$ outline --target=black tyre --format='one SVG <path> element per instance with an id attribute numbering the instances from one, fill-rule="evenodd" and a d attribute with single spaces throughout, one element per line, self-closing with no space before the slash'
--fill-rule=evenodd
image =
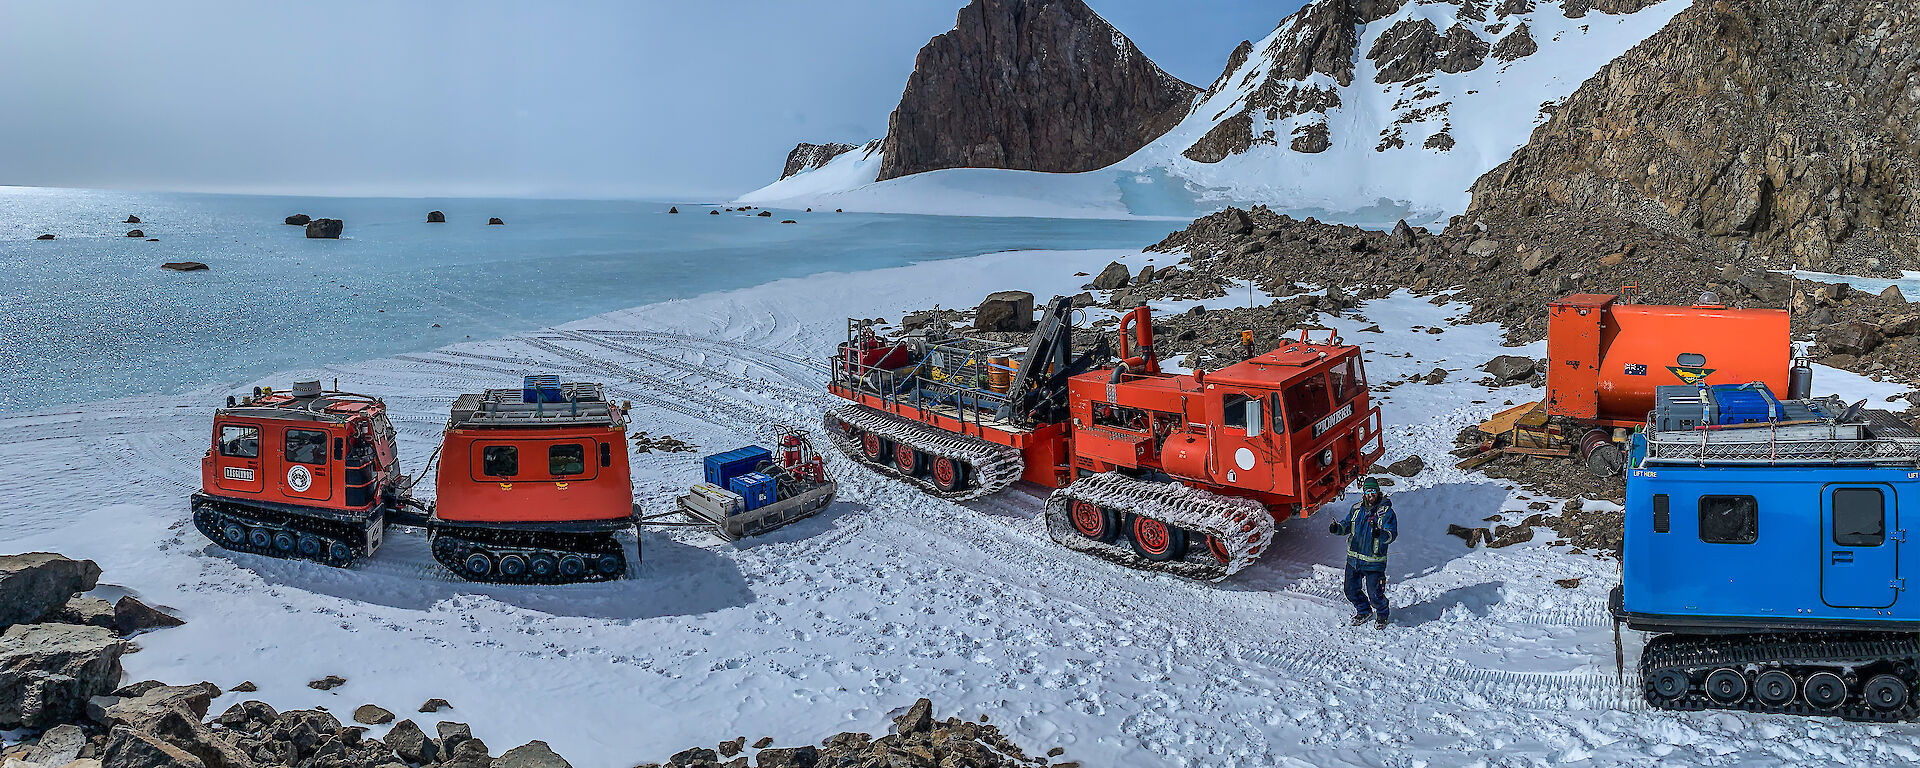
<path id="1" fill-rule="evenodd" d="M 1868 680 L 1862 691 L 1864 700 L 1877 711 L 1895 711 L 1904 707 L 1909 697 L 1908 685 L 1898 677 L 1888 674 L 1880 674 Z"/>
<path id="2" fill-rule="evenodd" d="M 1754 695 L 1761 703 L 1771 707 L 1780 707 L 1791 703 L 1797 692 L 1797 686 L 1791 675 L 1779 670 L 1772 670 L 1761 673 L 1756 679 L 1754 685 Z"/>
<path id="3" fill-rule="evenodd" d="M 1177 560 L 1185 556 L 1188 542 L 1186 531 L 1149 517 L 1135 516 L 1128 528 L 1129 542 L 1136 554 L 1150 561 L 1161 562 Z"/>
<path id="4" fill-rule="evenodd" d="M 911 446 L 903 443 L 895 443 L 892 452 L 893 463 L 901 474 L 910 477 L 918 476 L 924 472 L 926 461 L 925 455 Z"/>
<path id="5" fill-rule="evenodd" d="M 1813 673 L 1807 678 L 1803 687 L 1803 694 L 1807 703 L 1816 709 L 1829 710 L 1841 705 L 1847 697 L 1847 690 L 1845 682 L 1838 674 L 1827 671 Z"/>
<path id="6" fill-rule="evenodd" d="M 526 573 L 529 566 L 527 559 L 523 556 L 516 554 L 501 556 L 498 566 L 501 575 L 508 578 L 518 577 Z"/>
<path id="7" fill-rule="evenodd" d="M 964 462 L 947 457 L 935 456 L 930 461 L 929 475 L 934 485 L 943 492 L 952 493 L 967 488 L 970 466 Z"/>
<path id="8" fill-rule="evenodd" d="M 889 441 L 877 434 L 869 432 L 860 435 L 860 445 L 863 456 L 870 462 L 880 465 L 887 465 L 891 452 L 891 446 Z"/>
<path id="9" fill-rule="evenodd" d="M 541 553 L 529 557 L 529 572 L 534 576 L 543 578 L 552 576 L 557 572 L 558 566 L 557 558 L 549 554 Z"/>
<path id="10" fill-rule="evenodd" d="M 1068 512 L 1070 521 L 1075 531 L 1083 537 L 1102 543 L 1112 543 L 1118 537 L 1119 525 L 1115 515 L 1090 501 L 1079 499 L 1071 499 L 1068 503 Z"/>
<path id="11" fill-rule="evenodd" d="M 588 567 L 586 559 L 577 554 L 568 554 L 561 557 L 558 563 L 559 573 L 568 578 L 577 578 L 587 573 Z"/>
<path id="12" fill-rule="evenodd" d="M 235 521 L 225 521 L 221 526 L 220 531 L 225 542 L 231 545 L 244 544 L 247 540 L 246 527 Z"/>
<path id="13" fill-rule="evenodd" d="M 464 569 L 469 575 L 476 577 L 483 577 L 491 573 L 494 569 L 494 565 L 491 559 L 484 553 L 475 552 L 471 554 L 463 561 Z"/>
<path id="14" fill-rule="evenodd" d="M 625 564 L 620 556 L 613 554 L 603 554 L 595 559 L 595 566 L 602 574 L 611 575 L 619 573 Z"/>
<path id="15" fill-rule="evenodd" d="M 247 539 L 248 543 L 257 548 L 268 548 L 272 543 L 272 533 L 263 528 L 250 528 L 247 533 Z"/>
<path id="16" fill-rule="evenodd" d="M 1739 671 L 1729 668 L 1720 668 L 1708 675 L 1704 687 L 1709 696 L 1721 704 L 1733 704 L 1745 698 L 1748 691 L 1747 681 Z"/>
<path id="17" fill-rule="evenodd" d="M 1669 701 L 1677 700 L 1687 694 L 1691 686 L 1690 681 L 1685 673 L 1678 670 L 1669 669 L 1656 673 L 1650 682 L 1651 693 L 1660 700 Z"/>

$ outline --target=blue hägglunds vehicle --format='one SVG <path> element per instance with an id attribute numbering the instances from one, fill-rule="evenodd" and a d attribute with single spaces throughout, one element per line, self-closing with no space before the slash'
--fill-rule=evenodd
<path id="1" fill-rule="evenodd" d="M 1906 598 L 1905 563 L 1920 563 L 1920 545 L 1908 539 L 1908 524 L 1920 529 L 1920 433 L 1894 415 L 1831 398 L 1779 401 L 1758 384 L 1727 388 L 1662 387 L 1645 432 L 1634 436 L 1629 459 L 1621 586 L 1611 601 L 1616 621 L 1652 634 L 1639 662 L 1645 698 L 1656 707 L 1678 710 L 1726 709 L 1842 717 L 1862 721 L 1906 721 L 1920 712 L 1920 598 Z"/>

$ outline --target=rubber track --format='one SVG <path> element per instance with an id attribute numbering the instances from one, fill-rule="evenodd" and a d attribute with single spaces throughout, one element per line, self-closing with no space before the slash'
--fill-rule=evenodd
<path id="1" fill-rule="evenodd" d="M 194 507 L 192 517 L 195 527 L 214 544 L 225 549 L 281 559 L 309 561 L 333 567 L 346 568 L 367 555 L 365 540 L 367 533 L 364 529 L 356 532 L 351 524 L 336 521 L 315 519 L 286 514 L 241 514 L 236 507 L 218 508 L 204 503 Z M 226 521 L 234 521 L 250 528 L 263 528 L 272 533 L 288 531 L 303 539 L 318 540 L 322 556 L 305 556 L 299 550 L 298 543 L 292 551 L 283 551 L 270 546 L 257 546 L 248 541 L 230 542 L 219 532 Z M 344 545 L 350 554 L 344 558 L 333 557 L 335 543 Z"/>
<path id="2" fill-rule="evenodd" d="M 1047 501 L 1046 522 L 1049 535 L 1063 546 L 1132 568 L 1169 573 L 1202 581 L 1220 581 L 1254 562 L 1267 549 L 1275 533 L 1274 520 L 1264 505 L 1251 499 L 1226 496 L 1172 482 L 1143 481 L 1111 472 L 1084 476 L 1052 494 Z M 1085 500 L 1122 515 L 1143 516 L 1223 542 L 1231 557 L 1225 564 L 1215 558 L 1204 539 L 1190 536 L 1185 556 L 1180 560 L 1154 561 L 1143 558 L 1122 542 L 1102 543 L 1081 535 L 1072 527 L 1069 511 L 1070 500 Z"/>
<path id="3" fill-rule="evenodd" d="M 628 570 L 623 548 L 612 533 L 588 534 L 564 534 L 537 532 L 483 531 L 479 528 L 436 529 L 430 533 L 430 548 L 436 560 L 459 578 L 480 583 L 550 585 L 602 582 L 623 578 Z M 555 561 L 567 554 L 585 555 L 588 564 L 586 572 L 580 577 L 568 578 L 556 571 L 548 576 L 536 576 L 530 568 L 518 577 L 501 575 L 498 564 L 501 557 L 517 554 L 530 560 L 536 555 L 551 556 Z M 465 569 L 464 560 L 476 550 L 484 550 L 492 556 L 495 566 L 485 575 L 473 574 Z M 597 568 L 598 557 L 609 553 L 620 561 L 616 569 L 609 572 Z"/>
<path id="4" fill-rule="evenodd" d="M 850 459 L 921 488 L 936 497 L 958 501 L 973 499 L 999 492 L 1019 480 L 1024 471 L 1024 457 L 1017 449 L 963 436 L 857 404 L 845 403 L 827 410 L 821 421 L 833 445 Z M 964 462 L 970 468 L 967 486 L 955 492 L 944 492 L 926 478 L 902 476 L 894 466 L 868 461 L 858 443 L 847 434 L 849 427 L 877 434 L 891 442 L 908 444 L 926 454 Z"/>
<path id="5" fill-rule="evenodd" d="M 1920 637 L 1877 633 L 1783 633 L 1702 637 L 1664 634 L 1648 642 L 1640 661 L 1643 696 L 1655 708 L 1683 711 L 1718 709 L 1811 716 L 1839 716 L 1847 720 L 1866 722 L 1895 722 L 1911 720 L 1920 714 L 1920 690 L 1916 690 L 1916 665 L 1920 663 Z M 1838 674 L 1848 683 L 1848 698 L 1836 709 L 1816 709 L 1798 692 L 1789 704 L 1776 707 L 1762 704 L 1753 693 L 1753 679 L 1761 672 L 1777 669 L 1793 676 L 1800 692 L 1808 675 L 1827 670 Z M 1906 706 L 1893 710 L 1878 710 L 1861 701 L 1861 688 L 1867 680 L 1881 673 L 1894 673 L 1908 684 Z M 1731 704 L 1722 704 L 1706 694 L 1703 687 L 1706 675 L 1724 666 L 1740 670 L 1748 677 L 1748 696 Z M 1691 682 L 1688 692 L 1676 700 L 1664 700 L 1653 691 L 1657 673 L 1672 669 L 1685 670 Z"/>

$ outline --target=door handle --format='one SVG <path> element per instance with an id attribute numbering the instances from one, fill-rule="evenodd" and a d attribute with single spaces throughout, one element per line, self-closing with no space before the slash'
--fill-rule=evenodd
<path id="1" fill-rule="evenodd" d="M 1854 562 L 1854 553 L 1851 551 L 1836 550 L 1831 553 L 1831 563 L 1836 564 L 1850 564 Z"/>

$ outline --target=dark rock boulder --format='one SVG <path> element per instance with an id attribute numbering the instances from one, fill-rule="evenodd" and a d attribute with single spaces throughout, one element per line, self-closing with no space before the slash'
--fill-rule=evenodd
<path id="1" fill-rule="evenodd" d="M 1113 164 L 1161 135 L 1184 117 L 1198 89 L 1164 72 L 1126 38 L 1080 0 L 974 0 L 960 10 L 954 29 L 932 39 L 919 53 L 901 99 L 890 117 L 878 179 L 884 180 L 940 168 L 977 167 L 1066 172 L 1093 170 Z"/>
<path id="2" fill-rule="evenodd" d="M 198 271 L 205 271 L 211 268 L 204 263 L 191 261 L 185 261 L 183 262 L 169 262 L 161 264 L 161 268 L 173 271 L 187 272 Z"/>
<path id="3" fill-rule="evenodd" d="M 770 218 L 772 215 L 770 211 L 763 210 L 755 215 L 759 217 L 766 217 Z"/>
<path id="4" fill-rule="evenodd" d="M 142 223 L 141 219 L 135 215 L 129 215 L 123 223 L 132 224 L 138 224 Z"/>
<path id="5" fill-rule="evenodd" d="M 15 555 L 0 555 L 0 629 L 19 624 L 35 622 L 60 610 L 76 593 L 88 591 L 97 586 L 101 570 L 93 561 L 71 559 L 55 553 L 35 552 Z"/>
<path id="6" fill-rule="evenodd" d="M 150 682 L 137 687 L 130 686 L 106 696 L 96 696 L 87 703 L 87 714 L 91 720 L 105 727 L 124 726 L 150 732 L 166 734 L 182 730 L 186 724 L 197 725 L 204 719 L 212 700 L 222 694 L 218 687 L 206 682 L 185 686 L 168 686 Z"/>
<path id="7" fill-rule="evenodd" d="M 348 681 L 344 678 L 336 675 L 329 675 L 322 678 L 309 682 L 307 687 L 317 690 L 326 691 L 331 690 L 345 684 Z"/>
<path id="8" fill-rule="evenodd" d="M 45 768 L 59 768 L 77 760 L 88 745 L 87 735 L 78 725 L 64 724 L 49 729 L 42 734 L 39 740 L 24 756 L 24 762 Z"/>
<path id="9" fill-rule="evenodd" d="M 285 218 L 284 223 L 287 225 L 300 226 L 304 226 L 312 221 L 311 217 L 305 214 L 295 214 Z"/>
<path id="10" fill-rule="evenodd" d="M 344 227 L 343 221 L 336 219 L 323 219 L 310 220 L 306 226 L 306 237 L 312 239 L 337 239 L 342 235 Z"/>
<path id="11" fill-rule="evenodd" d="M 757 768 L 816 768 L 819 764 L 819 749 L 811 745 L 804 745 L 799 747 L 762 749 L 755 755 Z"/>
<path id="12" fill-rule="evenodd" d="M 1481 366 L 1481 370 L 1491 374 L 1496 381 L 1502 384 L 1509 384 L 1524 381 L 1534 377 L 1538 365 L 1534 359 L 1522 356 L 1502 355 Z"/>
<path id="13" fill-rule="evenodd" d="M 124 237 L 133 238 L 142 238 L 146 237 L 145 233 L 139 229 L 128 230 Z"/>
<path id="14" fill-rule="evenodd" d="M 469 739 L 459 742 L 457 746 L 444 751 L 450 756 L 441 764 L 441 768 L 492 768 L 492 760 L 487 747 L 481 739 Z"/>
<path id="15" fill-rule="evenodd" d="M 709 215 L 720 215 L 720 210 L 718 209 L 709 209 Z"/>
<path id="16" fill-rule="evenodd" d="M 179 626 L 185 624 L 183 620 L 149 606 L 130 596 L 123 596 L 114 604 L 114 626 L 124 636 L 130 636 L 151 629 Z"/>
<path id="17" fill-rule="evenodd" d="M 678 214 L 680 213 L 677 208 L 677 206 L 670 206 L 670 207 L 667 213 L 670 214 Z"/>
<path id="18" fill-rule="evenodd" d="M 1024 291 L 1002 291 L 988 295 L 976 309 L 974 326 L 977 330 L 1005 332 L 1027 332 L 1032 330 L 1034 325 L 1034 295 Z"/>
<path id="19" fill-rule="evenodd" d="M 443 721 L 436 724 L 437 741 L 440 746 L 443 755 L 451 755 L 460 744 L 473 739 L 471 729 L 466 723 Z"/>
<path id="20" fill-rule="evenodd" d="M 445 223 L 446 219 L 445 214 L 441 211 L 436 210 L 434 211 L 430 211 L 427 215 L 426 223 Z"/>
<path id="21" fill-rule="evenodd" d="M 382 725 L 393 721 L 395 716 L 392 712 L 373 704 L 366 704 L 355 709 L 352 716 L 353 720 L 364 725 Z"/>
<path id="22" fill-rule="evenodd" d="M 392 727 L 384 739 L 384 743 L 393 749 L 397 755 L 410 764 L 424 764 L 437 762 L 440 755 L 439 746 L 435 740 L 430 738 L 411 720 L 401 720 Z"/>
<path id="23" fill-rule="evenodd" d="M 107 745 L 101 760 L 103 768 L 208 768 L 199 758 L 169 743 L 158 736 L 126 727 L 116 727 L 108 734 Z"/>
<path id="24" fill-rule="evenodd" d="M 1878 347 L 1884 339 L 1882 332 L 1874 325 L 1856 321 L 1831 326 L 1821 329 L 1818 335 L 1819 342 L 1831 353 L 1858 356 L 1868 354 Z"/>
<path id="25" fill-rule="evenodd" d="M 42 234 L 35 238 L 37 240 L 47 241 L 56 239 L 56 235 L 49 233 L 47 234 Z"/>
<path id="26" fill-rule="evenodd" d="M 840 155 L 856 148 L 852 144 L 835 143 L 821 144 L 799 143 L 789 153 L 780 178 L 784 179 L 799 173 L 821 167 Z"/>
<path id="27" fill-rule="evenodd" d="M 430 698 L 419 707 L 417 711 L 423 713 L 434 713 L 442 710 L 451 708 L 451 704 L 445 700 L 440 698 Z"/>
<path id="28" fill-rule="evenodd" d="M 103 599 L 81 595 L 74 595 L 65 605 L 43 620 L 71 624 L 102 627 L 110 629 L 114 628 L 114 609 L 113 604 Z"/>
<path id="29" fill-rule="evenodd" d="M 1106 266 L 1092 282 L 1092 287 L 1099 290 L 1111 290 L 1126 287 L 1130 279 L 1131 275 L 1125 265 L 1115 261 Z"/>
<path id="30" fill-rule="evenodd" d="M 76 721 L 87 712 L 88 699 L 114 691 L 121 674 L 120 658 L 127 648 L 126 642 L 105 628 L 62 624 L 15 625 L 0 635 L 0 730 L 20 728 L 44 728 Z"/>
<path id="31" fill-rule="evenodd" d="M 1387 471 L 1399 477 L 1410 478 L 1420 474 L 1426 467 L 1426 463 L 1421 455 L 1415 454 L 1395 462 L 1387 466 Z"/>
<path id="32" fill-rule="evenodd" d="M 488 225 L 504 225 L 504 221 L 498 217 L 493 217 L 488 220 Z"/>
<path id="33" fill-rule="evenodd" d="M 573 768 L 568 762 L 553 752 L 545 742 L 536 740 L 521 746 L 510 749 L 492 763 L 492 768 Z"/>

